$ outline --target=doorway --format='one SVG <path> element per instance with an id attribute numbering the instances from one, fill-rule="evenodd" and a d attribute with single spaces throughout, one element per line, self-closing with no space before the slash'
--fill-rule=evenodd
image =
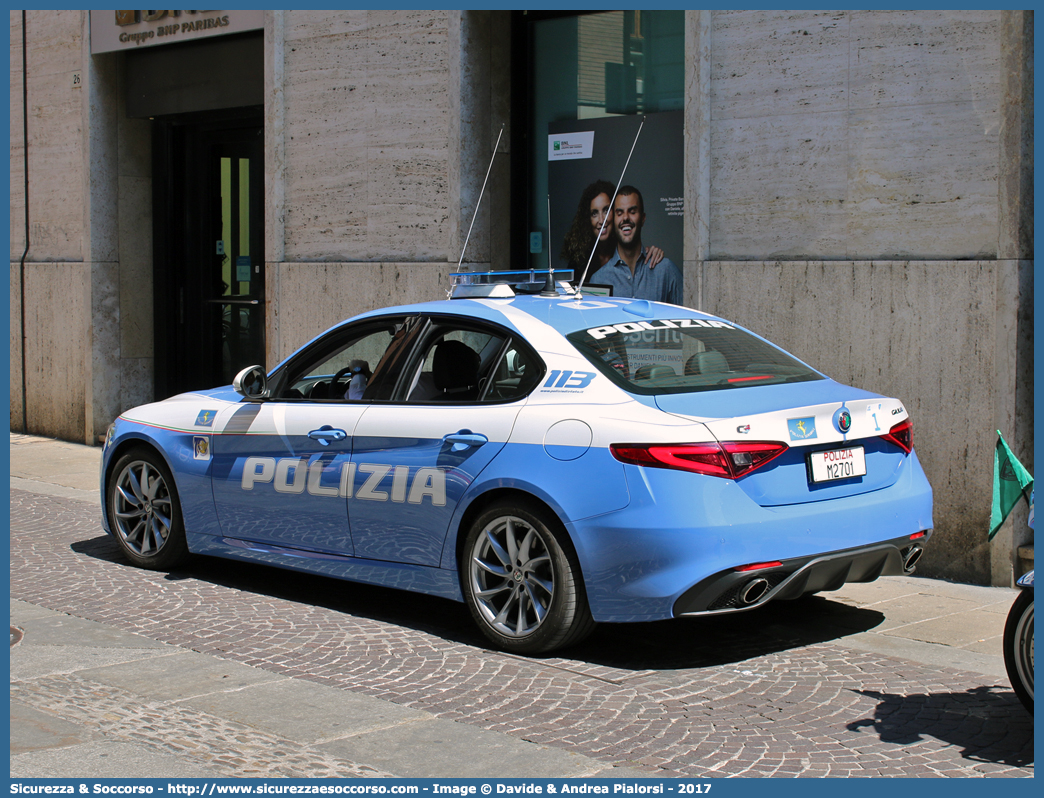
<path id="1" fill-rule="evenodd" d="M 257 113 L 227 118 L 210 114 L 184 119 L 155 120 L 153 133 L 156 398 L 229 384 L 237 372 L 247 366 L 265 363 L 263 132 L 261 115 Z"/>

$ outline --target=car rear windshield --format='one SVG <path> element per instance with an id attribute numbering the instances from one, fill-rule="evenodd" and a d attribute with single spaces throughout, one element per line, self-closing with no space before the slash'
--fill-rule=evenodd
<path id="1" fill-rule="evenodd" d="M 632 321 L 577 331 L 568 335 L 568 340 L 603 373 L 628 392 L 650 395 L 731 389 L 824 379 L 821 375 L 779 349 L 723 321 L 708 319 L 659 319 L 644 321 Z"/>

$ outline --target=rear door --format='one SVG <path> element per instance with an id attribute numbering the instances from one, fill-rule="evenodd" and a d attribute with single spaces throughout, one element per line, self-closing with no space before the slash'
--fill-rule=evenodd
<path id="1" fill-rule="evenodd" d="M 348 505 L 356 556 L 392 561 L 438 566 L 449 525 L 458 503 L 482 471 L 503 448 L 528 394 L 544 372 L 537 354 L 507 330 L 460 320 L 434 319 L 403 382 L 401 403 L 368 406 L 355 429 L 353 458 L 354 482 Z"/>

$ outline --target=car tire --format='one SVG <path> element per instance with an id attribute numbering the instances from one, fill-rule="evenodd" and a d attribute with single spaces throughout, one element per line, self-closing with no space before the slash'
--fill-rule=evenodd
<path id="1" fill-rule="evenodd" d="M 155 570 L 167 570 L 187 560 L 188 551 L 179 499 L 171 472 L 159 454 L 148 448 L 136 448 L 120 457 L 111 472 L 106 491 L 107 512 L 113 534 L 125 556 L 137 567 Z"/>
<path id="2" fill-rule="evenodd" d="M 595 625 L 588 606 L 576 555 L 560 523 L 546 511 L 524 502 L 501 502 L 488 508 L 472 524 L 465 539 L 462 568 L 465 597 L 472 615 L 481 630 L 497 647 L 515 653 L 528 655 L 545 653 L 580 641 L 592 631 Z"/>
<path id="3" fill-rule="evenodd" d="M 1023 590 L 1016 599 L 1008 614 L 1004 629 L 1003 648 L 1005 665 L 1009 680 L 1017 696 L 1028 711 L 1033 714 L 1034 693 L 1034 590 Z"/>

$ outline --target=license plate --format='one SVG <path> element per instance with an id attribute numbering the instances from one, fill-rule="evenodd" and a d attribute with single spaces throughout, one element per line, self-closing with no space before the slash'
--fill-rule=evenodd
<path id="1" fill-rule="evenodd" d="M 812 482 L 816 483 L 851 478 L 866 475 L 866 467 L 863 447 L 859 446 L 812 453 L 808 455 Z"/>

